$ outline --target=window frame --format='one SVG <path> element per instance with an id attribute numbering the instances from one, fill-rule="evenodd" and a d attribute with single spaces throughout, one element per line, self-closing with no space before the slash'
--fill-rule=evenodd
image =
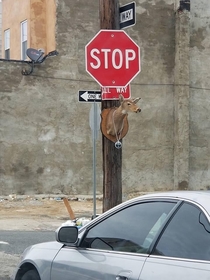
<path id="1" fill-rule="evenodd" d="M 96 223 L 86 227 L 84 234 L 80 235 L 78 246 L 80 249 L 97 250 L 102 250 L 104 249 L 96 248 L 92 248 L 85 245 L 87 236 L 91 241 L 91 237 L 88 237 L 89 232 L 99 224 L 104 222 L 106 220 L 124 210 L 133 206 L 141 204 L 145 204 L 159 202 L 163 202 L 172 203 L 174 204 L 171 209 L 168 213 L 166 218 L 164 222 L 161 225 L 149 247 L 147 247 L 147 252 L 129 252 L 131 253 L 144 254 L 148 254 L 147 255 L 151 253 L 151 249 L 155 243 L 159 236 L 165 226 L 165 225 L 176 210 L 180 203 L 179 199 L 169 199 L 165 198 L 161 199 L 157 198 L 155 199 L 151 199 L 139 201 L 136 201 L 133 203 L 120 208 L 113 212 L 105 216 L 103 216 L 101 220 L 97 220 L 97 222 Z M 111 251 L 114 253 L 118 252 L 125 253 L 130 253 L 127 251 L 121 250 L 110 250 Z M 95 239 L 100 239 L 100 236 L 95 236 L 91 242 Z M 106 250 L 109 250 L 107 247 Z"/>
<path id="2" fill-rule="evenodd" d="M 5 59 L 8 59 L 9 61 L 10 57 L 10 29 L 6 29 L 4 32 L 4 55 Z"/>
<path id="3" fill-rule="evenodd" d="M 170 234 L 171 229 L 169 228 L 172 221 L 173 223 L 174 218 L 181 208 L 185 206 L 185 205 L 189 205 L 193 207 L 198 210 L 199 214 L 199 218 L 203 215 L 204 217 L 208 222 L 210 224 L 207 213 L 206 212 L 201 205 L 197 205 L 197 204 L 191 201 L 185 200 L 183 200 L 180 205 L 168 221 L 165 226 L 162 230 L 153 247 L 151 254 L 152 257 L 157 258 L 161 257 L 162 258 L 172 259 L 183 260 L 197 261 L 206 262 L 210 262 L 210 259 L 208 260 L 203 259 L 199 258 L 187 257 L 179 256 L 163 255 L 156 254 L 155 251 L 157 250 L 160 240 L 162 243 L 162 238 L 165 238 L 164 233 L 165 235 L 165 231 L 167 231 L 168 227 L 170 231 L 169 232 Z M 176 228 L 181 228 L 178 226 L 176 225 Z M 175 225 L 172 225 L 172 230 L 174 226 Z M 168 232 L 166 235 L 166 239 L 167 238 Z M 179 240 L 182 240 L 180 237 Z M 179 232 L 178 235 L 180 234 Z"/>
<path id="4" fill-rule="evenodd" d="M 28 22 L 29 21 L 25 20 L 20 23 L 21 29 L 21 39 L 20 37 L 21 45 L 21 60 L 26 60 L 27 58 L 26 52 L 27 48 L 28 31 Z"/>

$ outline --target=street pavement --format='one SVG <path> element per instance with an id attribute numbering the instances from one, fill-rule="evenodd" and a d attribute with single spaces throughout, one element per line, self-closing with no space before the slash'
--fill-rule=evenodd
<path id="1" fill-rule="evenodd" d="M 9 280 L 14 272 L 17 265 L 19 263 L 20 257 L 25 248 L 34 244 L 44 242 L 51 241 L 55 241 L 55 235 L 54 231 L 19 231 L 13 230 L 15 231 L 8 230 L 10 231 L 0 231 L 0 280 Z"/>

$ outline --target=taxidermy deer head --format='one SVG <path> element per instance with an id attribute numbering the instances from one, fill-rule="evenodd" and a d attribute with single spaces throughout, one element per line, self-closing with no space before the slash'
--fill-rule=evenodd
<path id="1" fill-rule="evenodd" d="M 125 116 L 127 116 L 129 112 L 134 112 L 136 113 L 141 112 L 141 109 L 135 104 L 142 98 L 128 99 L 125 100 L 123 96 L 120 93 L 119 100 L 120 102 L 120 106 L 116 108 L 112 108 L 108 114 L 107 117 L 107 126 L 106 124 L 107 134 L 118 137 L 120 135 L 122 130 L 123 130 L 123 125 Z"/>

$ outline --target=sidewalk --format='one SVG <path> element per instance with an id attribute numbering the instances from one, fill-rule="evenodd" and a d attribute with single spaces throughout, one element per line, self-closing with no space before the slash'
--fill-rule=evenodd
<path id="1" fill-rule="evenodd" d="M 52 195 L 45 195 L 21 196 L 12 195 L 8 196 L 0 196 L 0 224 L 1 230 L 55 230 L 63 223 L 71 219 L 68 211 L 63 201 L 63 197 L 67 197 L 70 206 L 75 215 L 76 218 L 82 217 L 89 218 L 93 215 L 93 201 L 91 196 L 79 196 L 75 197 Z M 97 214 L 102 213 L 102 202 L 101 197 L 97 197 L 96 202 L 96 208 Z"/>

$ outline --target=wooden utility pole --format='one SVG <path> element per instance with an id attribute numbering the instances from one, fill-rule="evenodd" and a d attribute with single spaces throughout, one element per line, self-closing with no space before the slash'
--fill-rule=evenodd
<path id="1" fill-rule="evenodd" d="M 121 203 L 122 201 L 122 148 L 120 149 L 115 148 L 115 144 L 103 135 L 102 136 L 102 142 L 103 164 L 103 212 Z M 100 25 L 100 29 L 119 29 L 119 0 L 99 0 L 99 9 Z M 112 107 L 119 106 L 119 101 L 113 100 L 102 100 L 101 110 Z"/>

